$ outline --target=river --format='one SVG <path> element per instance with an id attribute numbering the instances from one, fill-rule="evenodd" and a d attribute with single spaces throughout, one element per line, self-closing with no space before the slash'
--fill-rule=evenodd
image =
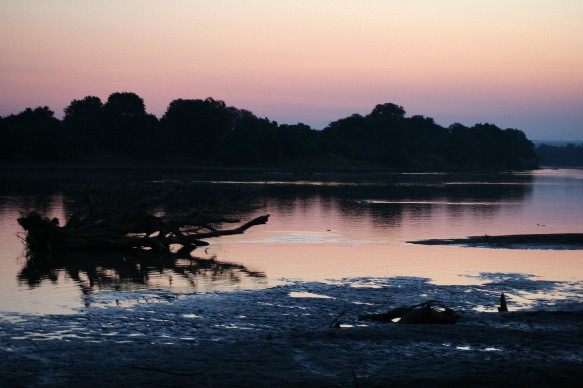
<path id="1" fill-rule="evenodd" d="M 514 302 L 527 306 L 542 298 L 546 301 L 582 298 L 583 250 L 496 249 L 415 245 L 407 242 L 420 239 L 455 238 L 476 235 L 583 232 L 583 170 L 567 169 L 495 174 L 401 173 L 351 173 L 298 175 L 278 172 L 197 171 L 193 170 L 23 169 L 3 168 L 0 175 L 0 313 L 68 314 L 115 293 L 115 303 L 120 303 L 120 293 L 195 293 L 226 292 L 243 289 L 265 289 L 294 282 L 347 283 L 354 287 L 373 287 L 381 279 L 390 279 L 397 284 L 402 279 L 422 279 L 434 285 L 471 286 L 506 280 L 549 282 L 553 287 L 533 287 L 513 296 Z M 192 260 L 145 262 L 131 257 L 96 253 L 67 257 L 56 255 L 48 262 L 28 259 L 20 237 L 23 232 L 17 222 L 20 213 L 35 210 L 63 221 L 81 199 L 89 184 L 104 198 L 125 197 L 158 193 L 179 183 L 182 188 L 172 208 L 162 208 L 160 212 L 181 209 L 234 195 L 247 198 L 246 206 L 235 211 L 243 221 L 262 214 L 270 214 L 269 223 L 251 228 L 244 234 L 209 240 L 211 246 L 194 251 Z"/>

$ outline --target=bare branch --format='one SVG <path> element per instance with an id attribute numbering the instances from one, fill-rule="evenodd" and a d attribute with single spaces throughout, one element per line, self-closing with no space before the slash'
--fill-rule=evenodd
<path id="1" fill-rule="evenodd" d="M 240 223 L 239 219 L 196 209 L 185 212 L 159 216 L 151 214 L 154 208 L 161 205 L 175 194 L 177 188 L 160 195 L 148 198 L 122 208 L 117 200 L 109 201 L 116 208 L 98 208 L 92 189 L 88 194 L 84 208 L 72 215 L 64 226 L 60 226 L 57 219 L 49 219 L 34 212 L 20 217 L 18 221 L 26 232 L 25 242 L 30 251 L 38 251 L 91 249 L 92 250 L 110 250 L 149 249 L 160 252 L 171 252 L 171 245 L 176 244 L 182 245 L 181 252 L 190 251 L 196 247 L 208 245 L 205 239 L 214 238 L 227 235 L 241 234 L 251 227 L 264 224 L 268 221 L 269 215 L 260 216 L 238 227 L 224 230 L 219 228 L 219 224 Z"/>

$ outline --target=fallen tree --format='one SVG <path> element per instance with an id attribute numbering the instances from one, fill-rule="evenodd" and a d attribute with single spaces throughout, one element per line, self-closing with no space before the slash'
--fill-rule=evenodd
<path id="1" fill-rule="evenodd" d="M 103 250 L 108 251 L 145 249 L 160 252 L 189 252 L 200 246 L 208 245 L 205 239 L 244 233 L 248 229 L 254 226 L 264 224 L 268 221 L 269 215 L 262 215 L 231 229 L 220 229 L 219 225 L 240 223 L 239 218 L 224 216 L 218 207 L 207 206 L 203 208 L 194 208 L 184 212 L 168 213 L 159 210 L 178 191 L 177 187 L 160 195 L 152 196 L 130 203 L 124 203 L 118 197 L 100 204 L 96 199 L 94 190 L 89 190 L 83 207 L 68 216 L 65 224 L 61 226 L 57 218 L 50 219 L 35 212 L 24 214 L 18 219 L 18 223 L 22 226 L 26 233 L 24 242 L 30 252 L 40 252 L 87 250 Z"/>

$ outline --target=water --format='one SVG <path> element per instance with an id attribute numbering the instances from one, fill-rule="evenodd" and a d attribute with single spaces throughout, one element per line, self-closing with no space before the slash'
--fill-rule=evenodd
<path id="1" fill-rule="evenodd" d="M 495 283 L 501 280 L 552 282 L 553 287 L 532 287 L 513 300 L 533 300 L 539 298 L 580 300 L 583 277 L 583 250 L 516 250 L 413 245 L 410 240 L 505 234 L 583 232 L 583 170 L 547 170 L 510 174 L 335 174 L 299 176 L 289 174 L 262 172 L 253 173 L 150 170 L 77 170 L 41 171 L 3 169 L 0 178 L 0 312 L 35 313 L 69 313 L 98 301 L 124 305 L 124 295 L 161 299 L 167 293 L 201 293 L 242 289 L 261 289 L 296 281 L 334 283 L 348 282 L 353 286 L 373 287 L 381 279 L 428 279 L 434 285 L 468 286 Z M 124 254 L 55 255 L 50 262 L 27 259 L 17 234 L 22 232 L 16 221 L 21 212 L 35 210 L 63 220 L 81 198 L 89 183 L 106 197 L 127 193 L 155 193 L 171 186 L 180 181 L 183 189 L 172 207 L 161 211 L 183 209 L 208 199 L 238 194 L 250 197 L 249 207 L 237 213 L 244 221 L 268 212 L 271 216 L 268 224 L 255 227 L 243 234 L 212 240 L 210 247 L 197 250 L 191 260 L 146 261 Z"/>

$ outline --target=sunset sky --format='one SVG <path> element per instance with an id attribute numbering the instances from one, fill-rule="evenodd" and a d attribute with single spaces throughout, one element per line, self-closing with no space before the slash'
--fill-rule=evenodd
<path id="1" fill-rule="evenodd" d="M 27 107 L 49 106 L 59 118 L 70 101 L 94 94 L 105 101 L 111 92 L 132 91 L 143 97 L 149 112 L 161 117 L 172 99 L 213 97 L 281 123 L 303 122 L 319 130 L 330 122 L 353 113 L 368 114 L 377 103 L 391 102 L 404 106 L 408 115 L 421 114 L 434 118 L 439 124 L 491 122 L 501 127 L 521 128 L 532 139 L 583 140 L 583 0 L 352 0 L 27 0 L 0 0 L 0 116 L 17 113 Z"/>

